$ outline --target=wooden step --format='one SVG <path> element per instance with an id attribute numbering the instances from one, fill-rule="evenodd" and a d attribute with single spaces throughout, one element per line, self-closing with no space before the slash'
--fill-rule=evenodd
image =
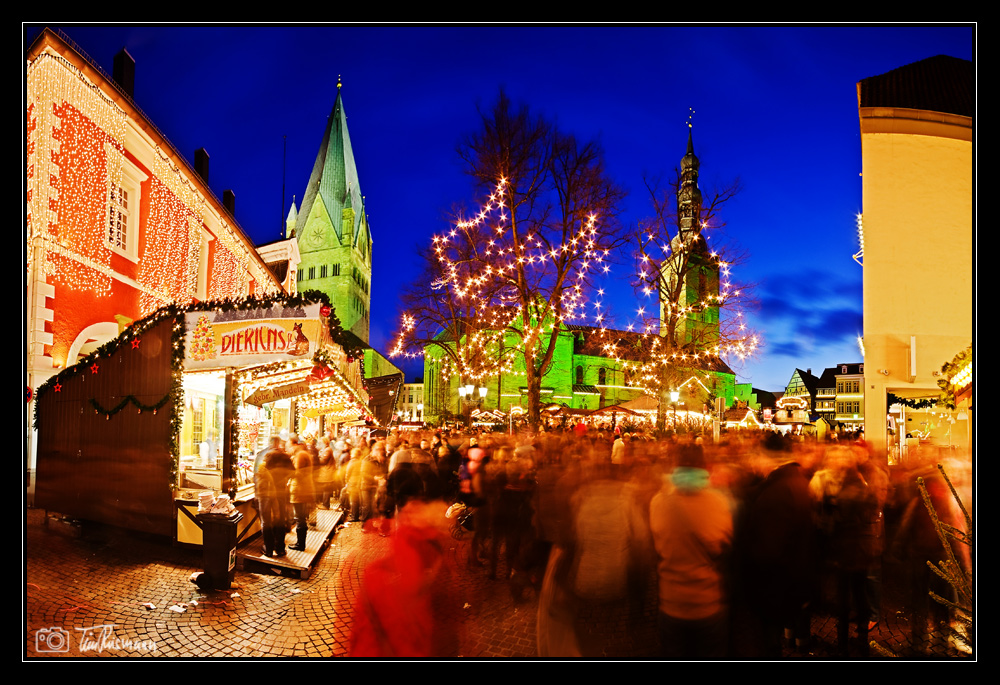
<path id="1" fill-rule="evenodd" d="M 304 579 L 308 578 L 314 566 L 329 545 L 337 528 L 346 514 L 338 509 L 325 510 L 316 509 L 316 526 L 308 529 L 306 539 L 305 551 L 292 550 L 290 546 L 296 543 L 297 537 L 294 530 L 286 535 L 286 555 L 282 557 L 265 557 L 262 551 L 262 539 L 258 534 L 243 543 L 237 548 L 237 568 L 241 570 L 253 570 L 265 566 L 270 568 L 273 573 L 294 576 Z"/>

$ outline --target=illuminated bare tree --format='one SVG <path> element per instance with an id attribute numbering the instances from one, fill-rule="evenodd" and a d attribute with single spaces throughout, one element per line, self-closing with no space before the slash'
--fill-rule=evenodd
<path id="1" fill-rule="evenodd" d="M 595 278 L 609 269 L 608 255 L 622 244 L 624 236 L 617 218 L 624 192 L 607 177 L 599 144 L 594 142 L 580 143 L 574 136 L 561 133 L 549 121 L 531 114 L 526 105 L 516 109 L 502 89 L 493 108 L 480 111 L 481 128 L 465 137 L 457 150 L 479 191 L 490 196 L 477 216 L 458 222 L 450 232 L 435 237 L 433 247 L 441 274 L 434 287 L 448 289 L 450 298 L 468 301 L 462 320 L 472 327 L 464 331 L 468 340 L 477 335 L 503 350 L 513 347 L 524 363 L 528 400 L 528 418 L 533 428 L 538 426 L 542 379 L 551 366 L 558 335 L 567 323 L 581 316 Z M 485 364 L 468 372 L 472 377 L 495 376 L 510 359 L 509 355 L 500 354 L 493 365 Z"/>
<path id="2" fill-rule="evenodd" d="M 436 396 L 427 396 L 429 403 L 436 408 L 450 407 L 451 378 L 457 378 L 460 386 L 466 382 L 483 380 L 487 372 L 509 371 L 513 365 L 513 350 L 506 347 L 502 332 L 508 322 L 503 321 L 498 325 L 484 295 L 485 280 L 478 276 L 487 260 L 477 249 L 484 242 L 483 225 L 458 220 L 455 227 L 447 234 L 435 237 L 432 249 L 418 251 L 424 266 L 421 276 L 404 290 L 401 298 L 404 311 L 402 324 L 390 355 L 413 358 L 427 355 L 438 367 L 429 371 L 434 378 L 433 382 L 425 378 L 425 389 L 432 385 Z"/>
<path id="3" fill-rule="evenodd" d="M 760 348 L 759 336 L 747 326 L 743 313 L 751 304 L 748 287 L 739 285 L 732 280 L 732 269 L 737 259 L 708 244 L 710 235 L 725 225 L 721 218 L 722 208 L 741 190 L 738 180 L 704 198 L 698 186 L 698 161 L 689 132 L 688 150 L 671 182 L 664 185 L 659 179 L 645 179 L 654 213 L 638 225 L 635 235 L 637 260 L 636 294 L 648 301 L 651 311 L 641 308 L 634 328 L 642 333 L 640 353 L 633 349 L 626 355 L 608 349 L 651 393 L 659 397 L 658 427 L 663 428 L 670 401 L 669 393 L 691 378 L 692 370 L 713 371 L 724 367 L 721 361 L 746 358 Z M 714 391 L 706 384 L 708 396 Z"/>

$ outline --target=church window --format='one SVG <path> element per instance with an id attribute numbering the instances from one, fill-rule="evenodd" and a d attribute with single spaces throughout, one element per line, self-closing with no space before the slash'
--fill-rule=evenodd
<path id="1" fill-rule="evenodd" d="M 583 367 L 579 365 L 576 369 L 576 384 L 583 384 Z"/>

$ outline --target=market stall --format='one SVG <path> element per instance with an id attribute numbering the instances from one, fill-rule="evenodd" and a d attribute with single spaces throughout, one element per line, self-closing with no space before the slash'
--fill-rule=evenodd
<path id="1" fill-rule="evenodd" d="M 200 492 L 226 494 L 245 514 L 243 536 L 253 531 L 257 517 L 248 506 L 253 498 L 253 461 L 272 434 L 317 433 L 372 421 L 358 358 L 339 343 L 342 333 L 324 294 L 309 293 L 298 295 L 166 307 L 129 327 L 117 338 L 48 381 L 36 394 L 35 422 L 39 434 L 36 505 L 68 516 L 174 537 L 180 542 L 201 543 L 201 529 L 195 516 Z"/>

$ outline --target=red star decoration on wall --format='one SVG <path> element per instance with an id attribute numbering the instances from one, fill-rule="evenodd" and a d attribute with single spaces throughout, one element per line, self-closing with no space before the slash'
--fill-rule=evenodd
<path id="1" fill-rule="evenodd" d="M 97 363 L 95 362 L 91 365 L 90 369 L 92 374 L 97 374 L 98 372 L 99 367 Z"/>
<path id="2" fill-rule="evenodd" d="M 61 392 L 62 387 L 62 383 L 57 382 L 53 387 L 54 391 L 57 392 Z"/>
<path id="3" fill-rule="evenodd" d="M 139 338 L 135 338 L 131 340 L 131 344 L 133 350 L 138 348 L 140 343 L 140 339 Z"/>

